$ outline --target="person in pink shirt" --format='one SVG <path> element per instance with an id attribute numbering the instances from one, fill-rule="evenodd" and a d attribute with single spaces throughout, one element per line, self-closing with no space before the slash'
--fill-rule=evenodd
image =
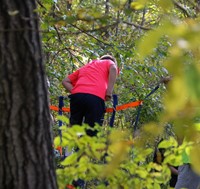
<path id="1" fill-rule="evenodd" d="M 73 125 L 77 124 L 81 126 L 83 122 L 87 124 L 91 127 L 94 127 L 95 123 L 102 125 L 103 121 L 103 118 L 105 110 L 105 102 L 111 99 L 115 82 L 116 82 L 117 72 L 117 63 L 115 58 L 110 55 L 105 55 L 97 60 L 93 60 L 73 73 L 69 75 L 64 79 L 62 83 L 66 90 L 71 93 L 70 98 L 70 124 Z M 96 136 L 96 131 L 90 130 L 86 130 L 87 134 L 90 136 Z"/>

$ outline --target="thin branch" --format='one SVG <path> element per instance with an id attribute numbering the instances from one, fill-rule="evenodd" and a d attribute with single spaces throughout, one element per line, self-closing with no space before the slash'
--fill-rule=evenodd
<path id="1" fill-rule="evenodd" d="M 128 25 L 133 26 L 137 28 L 139 28 L 145 30 L 151 30 L 153 28 L 145 27 L 134 23 L 126 22 L 128 21 L 124 21 L 122 22 Z"/>
<path id="2" fill-rule="evenodd" d="M 188 12 L 187 10 L 182 4 L 175 1 L 173 1 L 175 6 L 181 10 L 187 17 L 192 17 Z"/>
<path id="3" fill-rule="evenodd" d="M 56 26 L 54 24 L 54 28 L 58 37 L 59 42 L 62 43 L 61 37 L 59 32 Z"/>
<path id="4" fill-rule="evenodd" d="M 196 0 L 196 5 L 193 1 L 189 0 L 188 0 L 190 4 L 196 8 L 196 11 L 200 12 L 200 1 L 198 0 Z"/>
<path id="5" fill-rule="evenodd" d="M 92 32 L 101 31 L 105 31 L 109 28 L 113 28 L 118 25 L 118 22 L 115 22 L 115 23 L 108 25 L 107 25 L 103 27 L 93 29 L 89 30 L 83 30 L 86 32 Z M 75 32 L 72 34 L 78 34 L 82 33 L 82 29 L 80 32 Z"/>
<path id="6" fill-rule="evenodd" d="M 72 52 L 74 51 L 79 52 L 77 53 L 81 54 L 81 52 L 75 49 L 70 49 L 72 48 L 64 47 L 66 48 L 59 49 L 53 56 L 49 62 L 49 64 L 52 64 L 54 60 L 55 60 L 57 56 L 65 50 L 69 52 L 70 56 L 73 57 L 79 61 L 79 64 L 80 62 L 83 66 L 85 64 Z"/>
<path id="7" fill-rule="evenodd" d="M 85 64 L 75 55 L 71 52 L 69 48 L 64 48 L 70 53 L 71 57 L 73 57 L 79 61 L 79 64 L 80 62 L 83 66 Z"/>
<path id="8" fill-rule="evenodd" d="M 141 24 L 141 26 L 143 26 L 145 22 L 145 21 L 146 7 L 145 9 L 144 7 L 143 12 Z M 140 27 L 140 29 L 141 29 L 141 28 Z"/>
<path id="9" fill-rule="evenodd" d="M 72 26 L 79 30 L 83 33 L 84 33 L 89 36 L 93 38 L 97 41 L 105 45 L 112 46 L 112 45 L 101 40 L 97 38 L 92 35 L 81 29 L 75 25 L 71 24 Z"/>
<path id="10" fill-rule="evenodd" d="M 41 7 L 45 9 L 46 9 L 44 5 L 38 0 L 37 1 L 37 2 L 40 6 Z"/>

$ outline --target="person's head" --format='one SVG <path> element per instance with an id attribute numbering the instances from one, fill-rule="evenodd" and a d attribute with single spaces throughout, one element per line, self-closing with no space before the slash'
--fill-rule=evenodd
<path id="1" fill-rule="evenodd" d="M 117 61 L 116 60 L 113 56 L 106 54 L 108 55 L 104 55 L 100 57 L 100 60 L 104 60 L 107 59 L 113 61 L 117 66 Z"/>

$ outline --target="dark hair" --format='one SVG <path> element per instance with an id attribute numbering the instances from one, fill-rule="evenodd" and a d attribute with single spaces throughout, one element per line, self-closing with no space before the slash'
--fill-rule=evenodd
<path id="1" fill-rule="evenodd" d="M 112 61 L 116 64 L 117 64 L 117 62 L 115 58 L 113 56 L 109 55 L 102 55 L 104 56 L 100 57 L 100 60 L 103 60 L 108 59 Z"/>

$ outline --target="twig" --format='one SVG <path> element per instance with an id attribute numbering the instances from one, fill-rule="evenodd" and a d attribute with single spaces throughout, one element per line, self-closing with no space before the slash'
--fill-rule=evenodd
<path id="1" fill-rule="evenodd" d="M 151 30 L 152 28 L 145 27 L 134 23 L 126 22 L 128 21 L 124 21 L 122 22 L 128 25 L 133 26 L 137 28 L 139 28 L 145 30 Z"/>
<path id="2" fill-rule="evenodd" d="M 184 6 L 182 4 L 175 1 L 173 1 L 175 5 L 175 6 L 181 10 L 182 10 L 183 13 L 188 17 L 192 17 L 188 12 L 186 8 L 184 8 Z"/>
<path id="3" fill-rule="evenodd" d="M 99 42 L 105 44 L 103 45 L 113 46 L 111 44 L 107 43 L 106 43 L 103 41 L 97 38 L 92 35 L 81 29 L 75 25 L 71 24 L 72 26 L 81 31 L 83 32 L 81 33 L 84 33 L 89 36 L 93 38 Z"/>

